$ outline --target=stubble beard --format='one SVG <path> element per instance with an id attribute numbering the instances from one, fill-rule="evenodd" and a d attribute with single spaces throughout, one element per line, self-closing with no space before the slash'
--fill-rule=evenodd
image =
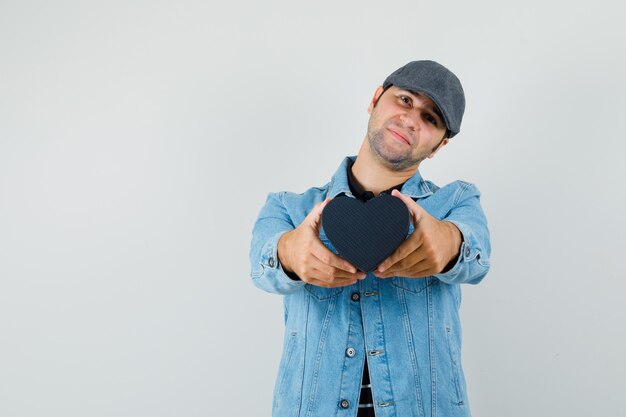
<path id="1" fill-rule="evenodd" d="M 418 154 L 414 156 L 412 147 L 407 148 L 407 150 L 403 152 L 392 152 L 385 145 L 385 128 L 377 130 L 368 129 L 368 142 L 374 156 L 378 160 L 386 167 L 390 170 L 396 172 L 405 171 L 411 168 L 419 167 L 419 164 L 431 153 L 426 151 L 422 151 Z"/>

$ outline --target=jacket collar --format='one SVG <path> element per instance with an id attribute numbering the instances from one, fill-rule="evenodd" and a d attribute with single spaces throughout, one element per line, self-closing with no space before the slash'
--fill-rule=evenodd
<path id="1" fill-rule="evenodd" d="M 348 181 L 347 170 L 350 163 L 356 161 L 356 156 L 347 156 L 341 163 L 331 180 L 328 192 L 329 197 L 334 198 L 338 195 L 343 193 L 348 196 L 354 198 L 354 196 L 351 192 Z M 423 180 L 418 169 L 415 174 L 405 182 L 400 192 L 413 198 L 422 198 L 434 194 L 428 183 Z"/>

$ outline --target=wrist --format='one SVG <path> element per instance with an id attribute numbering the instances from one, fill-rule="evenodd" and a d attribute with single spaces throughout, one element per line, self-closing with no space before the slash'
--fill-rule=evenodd
<path id="1" fill-rule="evenodd" d="M 282 268 L 286 275 L 293 280 L 297 281 L 301 281 L 300 277 L 291 269 L 287 260 L 288 257 L 286 256 L 288 252 L 287 249 L 289 246 L 290 233 L 293 231 L 289 231 L 282 235 L 279 239 L 277 243 L 277 256 L 279 264 Z M 281 251 L 283 255 L 281 258 Z"/>
<path id="2" fill-rule="evenodd" d="M 282 267 L 284 271 L 288 273 L 292 273 L 294 271 L 290 267 L 287 254 L 287 249 L 288 245 L 287 244 L 291 230 L 282 235 L 279 239 L 277 243 L 277 255 L 278 261 Z"/>
<path id="3" fill-rule="evenodd" d="M 450 249 L 450 255 L 448 261 L 453 263 L 457 259 L 459 255 L 462 242 L 462 234 L 458 228 L 455 224 L 450 222 L 444 221 L 447 226 L 449 235 Z"/>
<path id="4" fill-rule="evenodd" d="M 457 261 L 460 251 L 460 247 L 462 243 L 462 236 L 458 228 L 452 222 L 442 221 L 446 228 L 446 240 L 449 244 L 448 249 L 447 263 L 439 273 L 445 273 L 449 271 L 453 268 Z"/>

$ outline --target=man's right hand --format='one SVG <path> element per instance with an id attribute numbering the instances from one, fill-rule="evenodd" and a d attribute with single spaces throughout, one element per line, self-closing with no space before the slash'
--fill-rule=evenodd
<path id="1" fill-rule="evenodd" d="M 322 202 L 317 204 L 298 227 L 282 235 L 277 244 L 278 257 L 283 268 L 287 273 L 296 274 L 298 278 L 307 283 L 314 285 L 328 288 L 346 286 L 354 284 L 357 280 L 365 278 L 366 274 L 358 270 L 347 261 L 330 251 L 319 239 L 319 233 L 321 222 L 321 214 L 325 206 L 331 200 L 328 198 Z"/>

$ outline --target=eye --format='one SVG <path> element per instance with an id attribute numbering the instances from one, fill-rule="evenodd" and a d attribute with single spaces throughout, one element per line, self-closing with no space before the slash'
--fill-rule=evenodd
<path id="1" fill-rule="evenodd" d="M 426 114 L 425 117 L 426 120 L 430 123 L 436 127 L 438 126 L 437 120 L 432 115 L 428 114 Z"/>
<path id="2" fill-rule="evenodd" d="M 411 106 L 412 102 L 411 98 L 407 96 L 401 94 L 400 99 L 403 103 L 408 105 Z"/>

